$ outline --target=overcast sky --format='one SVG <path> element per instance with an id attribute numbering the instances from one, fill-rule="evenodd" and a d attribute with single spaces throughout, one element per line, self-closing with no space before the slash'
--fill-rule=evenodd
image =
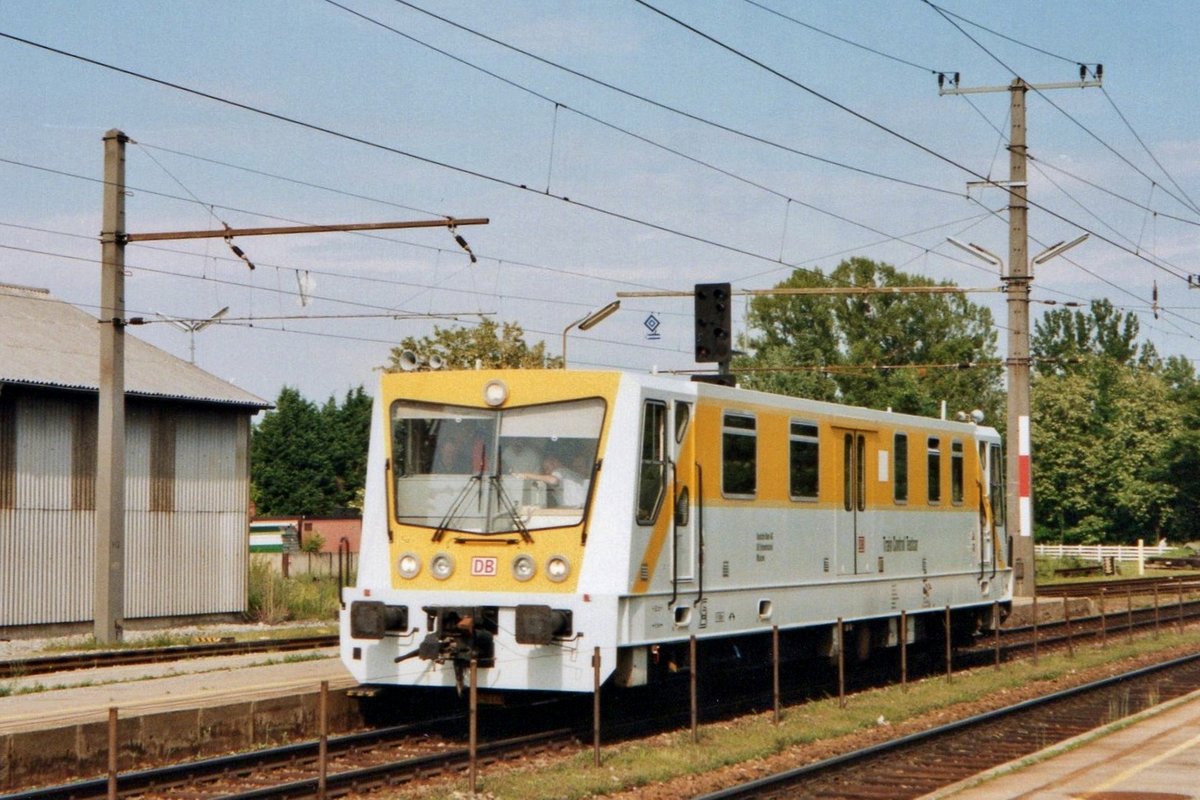
<path id="1" fill-rule="evenodd" d="M 226 318 L 194 335 L 199 366 L 269 400 L 288 384 L 317 402 L 364 384 L 373 393 L 378 368 L 401 338 L 483 318 L 517 322 L 557 355 L 564 327 L 626 291 L 689 290 L 696 282 L 731 281 L 737 289 L 767 289 L 798 268 L 830 269 L 854 255 L 885 261 L 909 272 L 985 290 L 1000 286 L 998 272 L 945 243 L 948 236 L 971 240 L 1007 258 L 1007 197 L 996 189 L 966 189 L 969 181 L 1007 178 L 1008 92 L 939 97 L 936 72 L 960 73 L 962 86 L 1006 86 L 1016 74 L 1033 84 L 1079 81 L 1079 64 L 1103 63 L 1103 89 L 1056 89 L 1028 97 L 1032 253 L 1090 230 L 1091 240 L 1035 270 L 1034 299 L 1061 302 L 1104 298 L 1140 316 L 1143 334 L 1162 352 L 1200 360 L 1200 289 L 1189 292 L 1186 275 L 1198 273 L 1200 5 L 1194 2 L 1054 2 L 694 0 L 584 2 L 388 0 L 193 2 L 3 0 L 0 4 L 0 282 L 45 288 L 94 314 L 98 299 L 103 134 L 114 127 L 129 135 L 127 229 L 139 232 L 318 223 L 487 217 L 490 225 L 458 228 L 479 260 L 474 266 L 446 229 L 237 239 L 253 271 L 220 239 L 128 246 L 128 314 L 201 320 L 228 306 Z M 571 367 L 691 369 L 691 298 L 626 299 L 617 315 L 569 339 Z M 131 332 L 186 359 L 189 334 L 158 323 Z M 977 294 L 996 316 L 1003 353 L 1006 321 L 1002 295 Z M 652 313 L 661 323 L 653 340 L 645 323 Z M 1150 311 L 1155 282 L 1162 308 Z"/>

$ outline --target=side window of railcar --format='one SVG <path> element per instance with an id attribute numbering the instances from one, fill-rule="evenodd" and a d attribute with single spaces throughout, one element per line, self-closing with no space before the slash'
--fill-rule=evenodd
<path id="1" fill-rule="evenodd" d="M 667 407 L 662 401 L 647 400 L 643 412 L 637 515 L 638 524 L 651 524 L 656 519 L 663 499 L 666 482 L 666 427 Z"/>
<path id="2" fill-rule="evenodd" d="M 687 402 L 679 401 L 675 401 L 675 440 L 677 444 L 682 443 L 690 418 L 690 406 Z"/>
<path id="3" fill-rule="evenodd" d="M 953 439 L 951 447 L 951 500 L 953 504 L 962 504 L 964 500 L 964 450 L 963 441 Z"/>
<path id="4" fill-rule="evenodd" d="M 817 499 L 819 490 L 819 448 L 818 427 L 816 423 L 792 420 L 790 424 L 789 451 L 790 475 L 790 497 L 794 500 L 810 500 Z"/>
<path id="5" fill-rule="evenodd" d="M 908 437 L 906 433 L 896 433 L 894 436 L 893 473 L 894 501 L 900 505 L 908 502 Z"/>
<path id="6" fill-rule="evenodd" d="M 939 504 L 941 500 L 941 460 L 940 437 L 929 437 L 927 447 L 927 468 L 928 500 L 929 504 Z"/>
<path id="7" fill-rule="evenodd" d="M 722 491 L 725 495 L 751 497 L 756 493 L 756 471 L 757 449 L 756 419 L 752 416 L 738 413 L 725 413 L 723 418 L 722 441 Z"/>
<path id="8" fill-rule="evenodd" d="M 989 447 L 989 463 L 990 483 L 989 494 L 993 512 L 993 517 L 998 525 L 1002 527 L 1006 524 L 1005 473 L 1005 467 L 1000 446 L 992 443 Z"/>

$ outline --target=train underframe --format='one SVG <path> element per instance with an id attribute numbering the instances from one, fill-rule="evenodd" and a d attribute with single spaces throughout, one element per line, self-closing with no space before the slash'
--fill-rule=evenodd
<path id="1" fill-rule="evenodd" d="M 505 645 L 557 648 L 563 652 L 578 642 L 573 611 L 535 603 L 510 607 L 491 605 L 426 605 L 417 610 L 425 624 L 417 626 L 417 616 L 406 606 L 391 606 L 379 601 L 356 601 L 350 606 L 351 626 L 355 639 L 405 638 L 392 662 L 419 661 L 431 669 L 453 671 L 453 682 L 460 692 L 466 686 L 472 660 L 479 671 L 497 668 L 497 640 L 502 637 Z M 899 648 L 901 642 L 938 651 L 944 646 L 947 623 L 945 609 L 929 609 L 905 615 L 894 614 L 842 622 L 840 637 L 837 624 L 821 623 L 780 629 L 780 663 L 823 659 L 836 664 L 841 651 L 848 665 L 863 664 L 882 651 Z M 655 684 L 691 667 L 690 636 L 654 643 L 618 646 L 612 684 L 624 688 Z M 697 637 L 696 653 L 701 665 L 770 663 L 772 656 L 771 628 L 756 631 Z M 992 628 L 995 605 L 988 603 L 951 609 L 948 630 L 954 646 L 965 645 Z M 1011 603 L 998 603 L 1000 623 L 1007 616 Z M 575 670 L 580 671 L 581 659 L 576 659 Z M 523 689 L 556 688 L 528 686 Z"/>

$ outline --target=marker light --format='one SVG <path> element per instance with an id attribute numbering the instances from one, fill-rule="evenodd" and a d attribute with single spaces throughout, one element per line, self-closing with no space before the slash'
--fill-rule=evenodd
<path id="1" fill-rule="evenodd" d="M 513 576 L 519 581 L 524 582 L 533 578 L 536 573 L 536 563 L 532 557 L 523 553 L 514 558 L 512 565 Z"/>
<path id="2" fill-rule="evenodd" d="M 561 582 L 569 576 L 570 572 L 570 565 L 566 558 L 561 556 L 553 556 L 548 560 L 546 569 L 547 575 L 552 581 Z"/>
<path id="3" fill-rule="evenodd" d="M 454 568 L 454 562 L 452 557 L 445 553 L 439 553 L 432 559 L 430 567 L 434 577 L 439 580 L 444 580 L 448 578 L 453 574 Z"/>
<path id="4" fill-rule="evenodd" d="M 494 407 L 502 405 L 507 399 L 508 395 L 508 390 L 506 384 L 500 380 L 491 380 L 485 386 L 483 390 L 483 396 L 486 403 L 490 406 Z"/>
<path id="5" fill-rule="evenodd" d="M 397 563 L 399 574 L 406 579 L 412 579 L 420 572 L 421 564 L 419 557 L 412 553 L 405 553 L 399 559 Z"/>

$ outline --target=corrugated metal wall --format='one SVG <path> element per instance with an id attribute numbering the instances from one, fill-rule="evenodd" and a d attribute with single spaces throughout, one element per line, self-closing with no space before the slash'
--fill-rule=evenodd
<path id="1" fill-rule="evenodd" d="M 247 571 L 248 416 L 244 412 L 212 410 L 175 403 L 156 408 L 141 402 L 128 402 L 127 407 L 126 571 L 125 616 L 131 618 L 238 612 L 245 609 Z M 25 393 L 15 399 L 15 507 L 0 509 L 0 626 L 91 621 L 95 514 L 81 499 L 79 458 L 96 451 L 73 442 L 75 433 L 90 430 L 78 422 L 81 404 L 95 409 L 95 401 Z M 154 436 L 172 436 L 174 443 L 154 442 Z M 151 473 L 152 449 L 156 451 L 156 475 Z"/>

